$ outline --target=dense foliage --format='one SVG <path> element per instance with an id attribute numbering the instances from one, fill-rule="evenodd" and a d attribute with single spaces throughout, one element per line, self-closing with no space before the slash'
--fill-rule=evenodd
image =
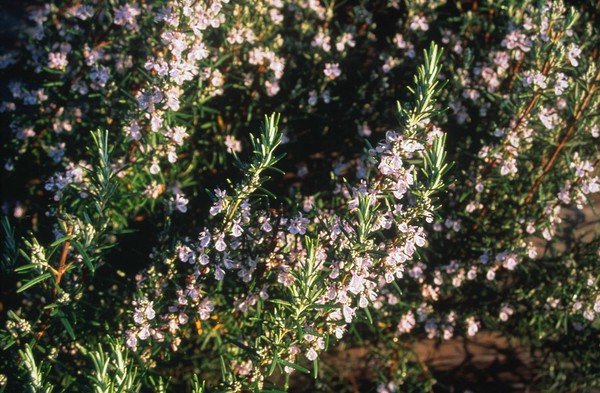
<path id="1" fill-rule="evenodd" d="M 28 17 L 13 50 L 0 54 L 2 141 L 2 237 L 0 331 L 0 391 L 60 392 L 225 391 L 426 391 L 443 388 L 412 349 L 412 343 L 428 338 L 443 341 L 491 330 L 531 352 L 536 368 L 529 386 L 544 391 L 585 391 L 600 385 L 600 264 L 600 238 L 596 227 L 575 230 L 573 215 L 597 216 L 600 88 L 598 8 L 593 2 L 531 1 L 265 0 L 119 0 L 55 1 L 28 8 Z M 359 388 L 343 380 L 338 369 L 324 361 L 325 354 L 340 345 L 368 347 L 368 369 Z"/>

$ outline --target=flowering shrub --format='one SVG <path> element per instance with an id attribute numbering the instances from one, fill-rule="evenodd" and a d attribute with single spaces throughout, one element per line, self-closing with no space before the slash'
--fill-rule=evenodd
<path id="1" fill-rule="evenodd" d="M 176 0 L 156 2 L 124 1 L 51 2 L 32 9 L 16 48 L 2 55 L 3 182 L 2 325 L 1 391 L 204 391 L 300 391 L 304 373 L 315 379 L 307 390 L 338 391 L 347 388 L 322 360 L 327 351 L 341 343 L 371 347 L 368 379 L 364 388 L 384 392 L 432 389 L 436 377 L 411 354 L 411 343 L 425 338 L 445 340 L 486 330 L 500 333 L 532 352 L 540 366 L 534 384 L 539 389 L 581 391 L 598 385 L 600 375 L 597 342 L 600 305 L 597 231 L 575 232 L 565 212 L 592 212 L 598 191 L 598 47 L 597 10 L 592 2 L 573 7 L 560 1 L 538 2 L 357 1 L 353 3 L 306 0 Z"/>

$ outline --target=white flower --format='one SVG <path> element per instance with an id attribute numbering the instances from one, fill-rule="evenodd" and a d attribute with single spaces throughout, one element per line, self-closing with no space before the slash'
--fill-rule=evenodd
<path id="1" fill-rule="evenodd" d="M 268 218 L 264 218 L 262 222 L 261 229 L 262 231 L 267 232 L 267 233 L 272 231 L 272 227 L 270 223 Z"/>
<path id="2" fill-rule="evenodd" d="M 193 264 L 195 259 L 195 255 L 194 253 L 188 246 L 184 245 L 180 245 L 179 247 L 178 254 L 179 259 L 183 262 Z"/>
<path id="3" fill-rule="evenodd" d="M 140 140 L 142 136 L 140 131 L 140 127 L 136 121 L 134 121 L 129 125 L 124 127 L 124 131 L 126 135 L 127 136 L 132 140 Z"/>
<path id="4" fill-rule="evenodd" d="M 239 237 L 242 235 L 243 231 L 243 230 L 240 225 L 240 221 L 239 219 L 237 220 L 233 220 L 232 231 L 233 236 L 235 237 Z"/>
<path id="5" fill-rule="evenodd" d="M 518 257 L 514 254 L 508 254 L 504 260 L 503 263 L 503 267 L 509 270 L 514 270 L 518 263 L 517 258 Z"/>
<path id="6" fill-rule="evenodd" d="M 133 319 L 135 323 L 140 324 L 143 322 L 143 313 L 138 311 L 136 311 L 133 316 Z"/>
<path id="7" fill-rule="evenodd" d="M 225 206 L 226 200 L 225 202 L 226 192 L 227 191 L 223 191 L 218 188 L 217 187 L 214 191 L 218 199 L 217 200 L 210 209 L 209 212 L 212 216 L 214 216 L 220 212 Z"/>
<path id="8" fill-rule="evenodd" d="M 186 323 L 190 320 L 189 319 L 188 315 L 182 312 L 180 312 L 178 316 L 178 323 L 181 325 L 188 324 Z"/>
<path id="9" fill-rule="evenodd" d="M 314 106 L 317 104 L 318 98 L 317 91 L 313 90 L 309 92 L 308 105 L 313 106 Z"/>
<path id="10" fill-rule="evenodd" d="M 542 123 L 547 129 L 551 130 L 558 121 L 558 117 L 556 113 L 552 112 L 552 110 L 547 108 L 542 108 L 542 109 L 538 115 L 539 118 Z"/>
<path id="11" fill-rule="evenodd" d="M 138 337 L 142 340 L 146 340 L 150 335 L 149 327 L 148 326 L 144 326 L 138 333 Z"/>
<path id="12" fill-rule="evenodd" d="M 349 305 L 344 305 L 342 309 L 342 312 L 346 323 L 351 323 L 354 316 L 356 315 L 354 309 L 348 306 Z"/>
<path id="13" fill-rule="evenodd" d="M 189 201 L 182 193 L 177 193 L 175 199 L 175 208 L 178 210 L 182 213 L 188 212 L 187 211 L 187 205 Z"/>
<path id="14" fill-rule="evenodd" d="M 353 272 L 352 277 L 352 278 L 348 286 L 348 290 L 354 294 L 358 294 L 364 290 L 364 278 L 360 276 Z"/>
<path id="15" fill-rule="evenodd" d="M 300 212 L 298 218 L 290 220 L 290 225 L 288 226 L 288 230 L 291 234 L 295 235 L 300 234 L 300 235 L 304 235 L 306 231 L 306 228 L 310 221 L 304 217 L 303 218 L 301 213 Z"/>
<path id="16" fill-rule="evenodd" d="M 564 91 L 569 85 L 566 77 L 562 72 L 561 74 L 560 72 L 556 74 L 556 77 L 554 89 L 554 93 L 557 95 L 561 95 Z"/>
<path id="17" fill-rule="evenodd" d="M 508 158 L 504 161 L 500 171 L 501 175 L 506 176 L 504 175 L 515 174 L 519 171 L 518 170 L 516 165 L 516 161 L 514 158 L 510 157 L 511 158 Z"/>
<path id="18" fill-rule="evenodd" d="M 114 20 L 114 24 L 124 26 L 134 31 L 138 29 L 138 26 L 135 19 L 141 12 L 137 5 L 125 4 L 115 9 Z"/>
<path id="19" fill-rule="evenodd" d="M 569 61 L 573 67 L 577 67 L 579 63 L 578 60 L 581 54 L 581 50 L 580 49 L 575 43 L 571 43 L 567 55 Z"/>
<path id="20" fill-rule="evenodd" d="M 183 145 L 183 139 L 188 136 L 185 127 L 177 126 L 175 127 L 174 127 L 172 131 L 171 138 L 176 144 L 180 146 Z"/>
<path id="21" fill-rule="evenodd" d="M 155 156 L 152 161 L 152 164 L 150 168 L 150 173 L 154 175 L 158 174 L 160 172 L 160 168 L 158 160 Z"/>
<path id="22" fill-rule="evenodd" d="M 131 348 L 136 348 L 137 344 L 137 339 L 135 335 L 130 331 L 128 331 L 127 334 L 126 344 Z"/>
<path id="23" fill-rule="evenodd" d="M 226 243 L 224 242 L 224 238 L 223 234 L 219 234 L 218 236 L 217 234 L 217 238 L 215 242 L 215 248 L 219 251 L 221 252 L 225 250 L 226 246 Z"/>
<path id="24" fill-rule="evenodd" d="M 145 310 L 145 315 L 148 320 L 150 320 L 154 319 L 155 315 L 155 312 L 152 307 L 153 306 L 153 302 L 149 302 Z"/>
<path id="25" fill-rule="evenodd" d="M 210 313 L 214 310 L 214 306 L 210 300 L 206 299 L 204 299 L 200 304 L 198 307 L 198 313 L 201 320 L 206 320 L 210 318 Z"/>
<path id="26" fill-rule="evenodd" d="M 89 75 L 90 79 L 95 83 L 101 87 L 105 86 L 110 77 L 110 71 L 107 67 L 103 66 L 93 66 Z"/>
<path id="27" fill-rule="evenodd" d="M 218 266 L 216 267 L 215 268 L 215 278 L 217 281 L 221 281 L 224 279 L 225 273 L 223 269 L 219 266 Z"/>

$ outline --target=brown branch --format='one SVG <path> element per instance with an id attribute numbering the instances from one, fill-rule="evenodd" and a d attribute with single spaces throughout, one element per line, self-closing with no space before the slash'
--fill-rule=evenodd
<path id="1" fill-rule="evenodd" d="M 572 183 L 570 188 L 569 191 L 570 191 L 580 184 L 583 180 L 585 176 L 580 176 Z M 535 225 L 538 225 L 544 219 L 545 215 L 541 214 L 535 221 Z M 561 204 L 561 200 L 557 200 L 551 207 L 551 211 L 552 210 L 556 207 Z M 600 159 L 596 159 L 593 164 L 592 163 L 593 167 L 597 167 L 600 163 Z M 525 204 L 523 204 L 520 209 L 519 213 L 522 211 Z"/>
<path id="2" fill-rule="evenodd" d="M 519 117 L 517 122 L 512 131 L 517 131 L 531 111 L 542 94 L 538 91 L 534 95 L 532 99 L 524 112 Z M 548 54 L 546 58 L 542 67 L 541 74 L 547 76 L 551 68 L 551 57 L 552 49 L 554 45 L 562 36 L 562 32 L 557 32 L 552 41 L 552 47 L 548 50 Z M 510 91 L 516 78 L 519 71 L 522 60 L 520 60 L 516 65 L 513 73 L 513 77 L 511 81 L 509 87 Z"/>
<path id="3" fill-rule="evenodd" d="M 511 132 L 517 132 L 535 106 L 541 95 L 540 89 L 538 89 L 527 106 L 524 112 L 522 112 Z M 542 75 L 548 76 L 553 64 L 551 57 L 552 50 L 556 42 L 558 42 L 564 33 L 562 32 L 557 32 L 552 39 L 552 46 L 549 50 L 541 70 Z M 509 85 L 509 89 L 512 89 L 512 86 L 518 72 L 521 62 L 520 60 L 517 64 L 513 73 L 513 78 Z M 491 171 L 494 161 L 489 164 L 481 174 L 485 175 Z M 487 206 L 481 209 L 479 217 L 480 219 L 486 216 L 487 212 Z M 508 144 L 508 140 L 506 138 L 502 144 L 502 150 Z M 532 196 L 528 195 L 525 204 L 530 203 Z M 479 226 L 477 222 L 473 226 L 473 230 L 477 230 Z M 532 192 L 534 194 L 539 186 L 538 184 Z M 576 124 L 575 120 L 574 124 Z"/>
<path id="4" fill-rule="evenodd" d="M 539 188 L 544 177 L 549 172 L 561 151 L 563 150 L 573 133 L 577 128 L 578 121 L 580 120 L 583 115 L 585 110 L 589 104 L 594 93 L 597 87 L 598 86 L 593 83 L 599 80 L 600 75 L 600 71 L 598 71 L 591 86 L 578 110 L 574 116 L 568 129 L 550 158 L 543 167 L 542 173 L 538 177 L 523 204 L 527 204 L 531 202 L 535 194 Z"/>
<path id="5" fill-rule="evenodd" d="M 58 285 L 59 285 L 63 275 L 66 271 L 73 263 L 66 264 L 67 255 L 70 248 L 70 241 L 68 240 L 64 243 L 58 268 L 56 271 L 55 280 L 52 291 L 51 299 L 50 303 L 54 303 L 56 301 L 58 294 Z M 50 309 L 46 309 L 42 318 L 44 320 L 36 336 L 36 341 L 33 348 L 35 348 L 43 336 L 46 330 L 50 323 Z M 66 236 L 70 236 L 73 230 L 73 226 L 69 226 L 67 230 Z"/>

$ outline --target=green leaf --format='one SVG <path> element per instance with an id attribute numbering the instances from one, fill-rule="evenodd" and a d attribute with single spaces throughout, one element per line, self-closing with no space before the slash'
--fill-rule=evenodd
<path id="1" fill-rule="evenodd" d="M 277 299 L 268 299 L 267 301 L 271 303 L 273 303 L 283 305 L 289 307 L 293 306 L 288 302 L 283 300 Z"/>
<path id="2" fill-rule="evenodd" d="M 51 242 L 50 248 L 52 248 L 56 247 L 61 244 L 71 240 L 73 238 L 72 234 L 71 236 L 64 236 L 57 240 L 52 243 Z"/>
<path id="3" fill-rule="evenodd" d="M 272 375 L 273 373 L 274 372 L 279 360 L 280 360 L 277 352 L 275 352 L 275 356 L 274 357 L 271 361 L 271 365 L 267 373 L 268 376 Z"/>
<path id="4" fill-rule="evenodd" d="M 20 273 L 28 271 L 36 268 L 39 267 L 39 264 L 35 264 L 31 263 L 32 264 L 27 264 L 14 269 L 14 272 Z"/>
<path id="5" fill-rule="evenodd" d="M 297 364 L 281 359 L 280 358 L 279 363 L 283 365 L 294 369 L 303 373 L 310 374 L 310 370 Z"/>
<path id="6" fill-rule="evenodd" d="M 368 320 L 371 325 L 373 325 L 373 320 L 370 312 L 368 307 L 367 307 L 365 308 L 364 309 L 365 313 Z"/>
<path id="7" fill-rule="evenodd" d="M 34 278 L 26 283 L 24 285 L 17 289 L 16 293 L 20 293 L 30 288 L 39 283 L 40 283 L 49 278 L 52 277 L 51 273 L 47 272 L 35 278 Z"/>
<path id="8" fill-rule="evenodd" d="M 93 274 L 95 271 L 95 267 L 93 263 L 85 249 L 79 242 L 72 242 L 73 245 L 82 256 L 85 264 L 91 272 Z"/>
<path id="9" fill-rule="evenodd" d="M 57 315 L 72 340 L 75 340 L 76 338 L 74 330 L 71 324 L 65 314 L 60 310 L 57 313 Z"/>

